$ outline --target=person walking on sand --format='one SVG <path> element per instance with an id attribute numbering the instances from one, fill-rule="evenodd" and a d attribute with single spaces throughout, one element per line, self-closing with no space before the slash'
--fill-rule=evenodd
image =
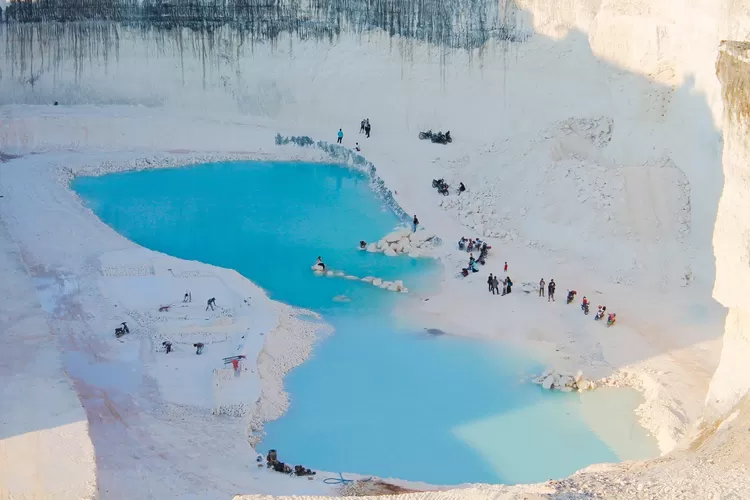
<path id="1" fill-rule="evenodd" d="M 493 290 L 493 295 L 495 294 L 499 295 L 500 294 L 499 289 L 499 281 L 497 276 L 495 276 L 494 275 L 492 284 Z"/>
<path id="2" fill-rule="evenodd" d="M 365 132 L 365 129 L 366 123 L 365 119 L 362 119 L 360 128 L 359 133 L 361 134 Z"/>
<path id="3" fill-rule="evenodd" d="M 554 295 L 556 286 L 554 279 L 551 279 L 548 285 L 548 302 L 551 301 L 555 301 Z"/>
<path id="4" fill-rule="evenodd" d="M 542 278 L 539 283 L 539 297 L 544 297 L 545 293 L 545 280 Z"/>
<path id="5" fill-rule="evenodd" d="M 416 232 L 419 224 L 419 221 L 416 215 L 414 215 L 413 220 L 413 232 Z"/>
<path id="6" fill-rule="evenodd" d="M 506 261 L 504 264 L 504 271 L 507 275 L 508 269 L 508 265 Z"/>
<path id="7" fill-rule="evenodd" d="M 494 295 L 493 280 L 493 275 L 494 274 L 490 273 L 487 281 L 488 287 L 488 291 L 492 292 Z"/>
<path id="8" fill-rule="evenodd" d="M 338 133 L 337 134 L 337 144 L 341 144 L 344 135 L 342 129 L 339 129 Z"/>
<path id="9" fill-rule="evenodd" d="M 207 305 L 206 310 L 207 312 L 209 309 L 209 308 L 213 311 L 216 304 L 216 299 L 214 298 L 212 298 L 207 301 Z"/>
<path id="10" fill-rule="evenodd" d="M 370 122 L 368 117 L 365 121 L 365 130 L 366 138 L 369 138 L 370 136 L 371 127 Z"/>

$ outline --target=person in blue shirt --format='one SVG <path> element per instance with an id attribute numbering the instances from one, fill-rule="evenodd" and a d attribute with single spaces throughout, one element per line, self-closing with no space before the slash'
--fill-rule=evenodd
<path id="1" fill-rule="evenodd" d="M 340 144 L 342 143 L 343 135 L 344 135 L 342 129 L 339 129 L 337 136 L 337 143 Z"/>

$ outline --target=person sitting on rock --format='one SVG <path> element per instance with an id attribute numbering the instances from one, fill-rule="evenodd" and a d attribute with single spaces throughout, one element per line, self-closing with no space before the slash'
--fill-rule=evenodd
<path id="1" fill-rule="evenodd" d="M 322 261 L 321 255 L 320 257 L 319 255 L 316 262 L 316 266 L 320 267 L 321 270 L 324 271 L 326 270 L 326 266 Z"/>
<path id="2" fill-rule="evenodd" d="M 361 240 L 360 243 L 360 249 L 366 249 L 367 245 L 367 242 L 363 240 Z"/>
<path id="3" fill-rule="evenodd" d="M 458 193 L 459 195 L 465 191 L 466 191 L 466 188 L 463 182 L 460 182 L 459 188 L 458 189 Z"/>

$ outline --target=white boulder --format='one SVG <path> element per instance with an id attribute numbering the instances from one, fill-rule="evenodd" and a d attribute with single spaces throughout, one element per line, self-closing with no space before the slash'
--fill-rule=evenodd
<path id="1" fill-rule="evenodd" d="M 367 247 L 366 251 L 369 252 L 373 253 L 378 251 L 378 247 L 377 243 L 370 243 Z"/>
<path id="2" fill-rule="evenodd" d="M 384 250 L 384 255 L 391 257 L 393 257 L 397 255 L 396 251 L 393 250 L 393 248 L 389 247 Z"/>
<path id="3" fill-rule="evenodd" d="M 327 276 L 332 277 L 334 276 L 334 272 L 332 271 L 327 271 L 326 274 Z"/>
<path id="4" fill-rule="evenodd" d="M 383 282 L 382 279 L 378 278 L 375 278 L 371 280 L 371 281 L 374 286 L 378 286 L 379 287 L 382 283 Z"/>
<path id="5" fill-rule="evenodd" d="M 379 287 L 384 289 L 388 289 L 393 283 L 389 281 L 382 281 L 382 282 L 379 286 Z"/>
<path id="6" fill-rule="evenodd" d="M 349 280 L 358 280 L 359 278 L 355 276 L 351 275 L 346 275 L 345 278 Z"/>
<path id="7" fill-rule="evenodd" d="M 394 243 L 399 241 L 403 238 L 408 237 L 411 231 L 407 228 L 402 228 L 391 233 L 387 235 L 383 238 L 386 242 L 390 243 Z"/>
<path id="8" fill-rule="evenodd" d="M 550 376 L 545 377 L 542 383 L 542 387 L 545 389 L 552 389 L 554 382 L 554 378 L 552 375 L 548 375 Z"/>
<path id="9" fill-rule="evenodd" d="M 421 255 L 420 251 L 417 249 L 413 248 L 408 252 L 408 256 L 412 258 L 419 258 Z"/>
<path id="10" fill-rule="evenodd" d="M 389 248 L 398 254 L 399 253 L 402 251 L 402 246 L 400 242 L 396 242 L 389 245 Z"/>
<path id="11" fill-rule="evenodd" d="M 377 248 L 380 250 L 385 250 L 388 246 L 388 244 L 385 239 L 381 239 L 377 244 Z"/>
<path id="12" fill-rule="evenodd" d="M 376 278 L 375 278 L 371 276 L 369 276 L 362 278 L 361 281 L 369 283 L 373 282 Z"/>
<path id="13" fill-rule="evenodd" d="M 435 237 L 435 234 L 427 231 L 417 231 L 409 235 L 409 239 L 413 247 L 414 246 L 421 247 L 425 243 L 431 240 Z"/>
<path id="14" fill-rule="evenodd" d="M 571 392 L 573 389 L 570 387 L 565 386 L 565 387 L 560 388 L 560 391 L 563 392 Z"/>

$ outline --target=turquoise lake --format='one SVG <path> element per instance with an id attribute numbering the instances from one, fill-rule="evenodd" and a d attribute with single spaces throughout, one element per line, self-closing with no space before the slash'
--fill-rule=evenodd
<path id="1" fill-rule="evenodd" d="M 374 192 L 368 178 L 360 172 L 337 165 L 290 162 L 229 162 L 186 167 L 77 178 L 71 186 L 104 223 L 142 246 L 177 257 L 234 269 L 266 290 L 272 299 L 319 312 L 336 333 L 317 342 L 312 357 L 284 379 L 291 401 L 290 410 L 279 420 L 267 423 L 259 452 L 275 447 L 286 462 L 329 471 L 359 473 L 446 485 L 476 482 L 515 484 L 563 477 L 591 463 L 643 458 L 658 454 L 654 441 L 636 424 L 632 411 L 639 401 L 637 392 L 628 390 L 599 390 L 586 395 L 553 393 L 520 381 L 523 375 L 539 372 L 543 367 L 502 344 L 469 340 L 400 327 L 392 312 L 429 293 L 441 279 L 440 264 L 430 259 L 391 258 L 358 250 L 359 240 L 376 241 L 402 223 Z M 314 276 L 310 268 L 319 254 L 331 268 L 355 275 L 404 280 L 410 294 L 390 293 L 359 281 Z M 591 428 L 590 407 L 599 408 L 596 429 Z M 333 300 L 344 295 L 349 302 Z"/>

